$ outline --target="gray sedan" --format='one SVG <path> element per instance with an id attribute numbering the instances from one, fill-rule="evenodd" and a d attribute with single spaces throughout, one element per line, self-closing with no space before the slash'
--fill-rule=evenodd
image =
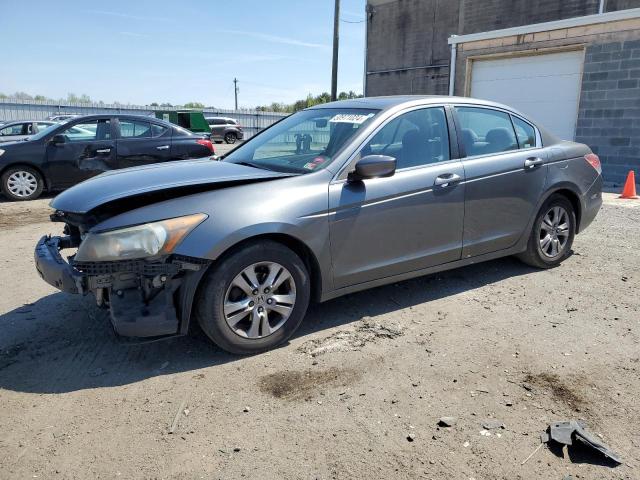
<path id="1" fill-rule="evenodd" d="M 66 292 L 94 295 L 99 306 L 110 309 L 112 322 L 119 335 L 160 338 L 186 334 L 193 317 L 216 344 L 231 352 L 250 355 L 287 342 L 301 323 L 311 300 L 324 301 L 356 291 L 513 254 L 537 268 L 555 267 L 570 255 L 573 239 L 592 222 L 601 205 L 601 169 L 598 157 L 585 145 L 562 141 L 525 116 L 505 106 L 466 98 L 444 97 L 387 97 L 344 101 L 317 106 L 292 115 L 259 134 L 219 161 L 183 161 L 108 172 L 67 190 L 52 201 L 54 221 L 65 222 L 65 237 L 42 237 L 35 250 L 36 268 L 45 281 Z M 65 262 L 59 251 L 69 248 L 79 249 Z"/>

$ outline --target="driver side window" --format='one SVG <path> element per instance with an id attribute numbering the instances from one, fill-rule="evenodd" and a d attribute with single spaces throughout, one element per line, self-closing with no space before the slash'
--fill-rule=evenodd
<path id="1" fill-rule="evenodd" d="M 64 130 L 62 133 L 66 137 L 67 141 L 71 142 L 92 141 L 107 140 L 111 139 L 110 121 L 107 119 L 100 119 L 91 121 L 78 123 Z"/>
<path id="2" fill-rule="evenodd" d="M 361 156 L 375 154 L 393 156 L 397 162 L 397 169 L 409 168 L 450 160 L 449 138 L 445 112 L 443 107 L 434 107 L 412 111 L 395 118 L 382 128 L 361 150 Z"/>

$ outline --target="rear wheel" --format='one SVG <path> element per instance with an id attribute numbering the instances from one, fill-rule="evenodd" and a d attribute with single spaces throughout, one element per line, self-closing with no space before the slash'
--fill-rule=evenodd
<path id="1" fill-rule="evenodd" d="M 199 292 L 195 313 L 201 327 L 211 340 L 225 350 L 238 354 L 254 354 L 270 349 L 287 341 L 299 326 L 306 312 L 310 295 L 309 275 L 303 262 L 294 252 L 277 242 L 264 241 L 257 243 L 249 244 L 223 259 L 219 265 L 207 275 Z"/>
<path id="2" fill-rule="evenodd" d="M 568 257 L 575 236 L 576 224 L 575 212 L 572 204 L 567 198 L 561 195 L 554 195 L 547 200 L 540 210 L 535 220 L 526 250 L 518 256 L 523 262 L 538 268 L 550 268 L 558 265 Z"/>
<path id="3" fill-rule="evenodd" d="M 3 194 L 9 199 L 18 201 L 31 200 L 38 198 L 41 194 L 44 188 L 44 182 L 40 174 L 35 170 L 26 166 L 18 166 L 7 169 L 3 174 L 1 180 L 1 189 Z"/>
<path id="4" fill-rule="evenodd" d="M 236 142 L 237 138 L 236 134 L 232 132 L 229 132 L 225 134 L 224 139 L 227 144 L 233 144 Z"/>

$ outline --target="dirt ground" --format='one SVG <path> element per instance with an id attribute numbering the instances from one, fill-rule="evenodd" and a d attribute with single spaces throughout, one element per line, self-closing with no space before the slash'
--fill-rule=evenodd
<path id="1" fill-rule="evenodd" d="M 40 279 L 33 268 L 32 249 L 40 235 L 59 232 L 59 225 L 47 223 L 47 199 L 26 203 L 0 203 L 0 427 L 0 478 L 348 479 L 352 478 L 499 479 L 640 479 L 640 201 L 624 201 L 607 194 L 603 208 L 593 225 L 575 239 L 573 255 L 559 268 L 539 272 L 508 258 L 371 290 L 311 307 L 307 320 L 290 344 L 269 353 L 243 359 L 217 350 L 197 329 L 189 337 L 136 346 L 114 338 L 106 316 L 91 299 L 59 293 Z M 552 420 L 583 419 L 625 462 L 616 468 L 585 452 L 570 450 L 568 459 L 544 446 L 525 465 L 521 464 L 540 443 L 539 435 Z M 442 416 L 457 417 L 454 427 L 437 427 Z M 481 424 L 494 419 L 505 427 L 487 430 Z"/>

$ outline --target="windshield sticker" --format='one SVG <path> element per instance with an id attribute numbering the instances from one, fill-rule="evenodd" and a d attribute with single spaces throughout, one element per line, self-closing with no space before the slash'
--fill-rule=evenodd
<path id="1" fill-rule="evenodd" d="M 333 117 L 328 121 L 331 123 L 343 123 L 358 124 L 358 125 L 363 123 L 375 114 L 371 113 L 367 115 L 357 114 L 338 114 Z"/>
<path id="2" fill-rule="evenodd" d="M 305 169 L 312 170 L 316 168 L 319 164 L 317 163 L 308 162 L 310 163 L 306 163 L 304 166 Z"/>

